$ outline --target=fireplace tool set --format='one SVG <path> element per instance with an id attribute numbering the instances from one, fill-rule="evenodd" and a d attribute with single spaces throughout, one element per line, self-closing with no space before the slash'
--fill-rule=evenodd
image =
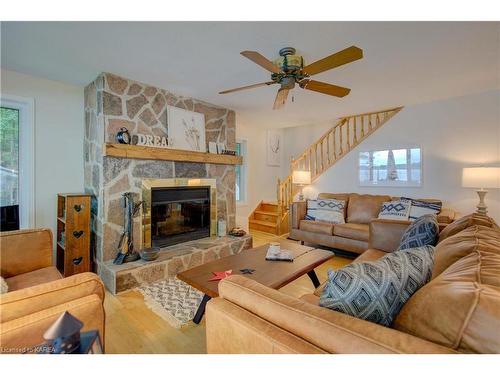
<path id="1" fill-rule="evenodd" d="M 124 200 L 124 230 L 120 238 L 118 249 L 118 253 L 113 263 L 118 265 L 123 263 L 135 261 L 139 259 L 139 253 L 134 250 L 133 237 L 133 221 L 134 217 L 139 211 L 144 202 L 142 201 L 135 203 L 133 199 L 133 195 L 130 191 L 123 194 Z"/>

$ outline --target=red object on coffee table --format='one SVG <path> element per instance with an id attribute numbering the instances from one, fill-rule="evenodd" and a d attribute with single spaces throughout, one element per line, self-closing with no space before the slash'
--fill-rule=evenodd
<path id="1" fill-rule="evenodd" d="M 232 274 L 232 270 L 228 270 L 226 271 L 212 272 L 214 276 L 207 281 L 216 281 L 221 280 L 231 275 Z"/>

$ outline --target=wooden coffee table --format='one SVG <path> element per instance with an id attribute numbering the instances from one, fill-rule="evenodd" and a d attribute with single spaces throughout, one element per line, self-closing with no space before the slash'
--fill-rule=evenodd
<path id="1" fill-rule="evenodd" d="M 333 252 L 314 248 L 287 241 L 279 241 L 282 249 L 291 251 L 295 257 L 293 262 L 277 261 L 266 261 L 265 259 L 269 244 L 244 251 L 238 254 L 222 258 L 187 270 L 178 274 L 178 278 L 205 294 L 193 319 L 194 323 L 198 324 L 204 315 L 206 303 L 212 298 L 218 297 L 218 281 L 207 281 L 213 276 L 213 272 L 232 270 L 232 274 L 244 274 L 239 270 L 246 269 L 255 269 L 252 274 L 243 275 L 273 289 L 279 289 L 305 274 L 309 276 L 315 288 L 321 285 L 313 268 L 315 268 L 334 256 Z"/>

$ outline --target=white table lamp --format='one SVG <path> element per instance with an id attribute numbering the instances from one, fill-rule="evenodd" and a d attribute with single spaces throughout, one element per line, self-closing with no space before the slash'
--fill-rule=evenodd
<path id="1" fill-rule="evenodd" d="M 292 174 L 292 183 L 300 186 L 299 200 L 301 201 L 305 199 L 304 198 L 302 191 L 304 186 L 312 184 L 311 183 L 311 173 L 310 171 L 306 171 L 295 170 Z"/>
<path id="2" fill-rule="evenodd" d="M 480 201 L 477 207 L 477 213 L 483 214 L 487 214 L 487 207 L 484 201 L 487 190 L 485 189 L 500 188 L 500 168 L 496 167 L 473 167 L 471 168 L 463 168 L 462 182 L 462 186 L 468 188 L 476 188 Z"/>

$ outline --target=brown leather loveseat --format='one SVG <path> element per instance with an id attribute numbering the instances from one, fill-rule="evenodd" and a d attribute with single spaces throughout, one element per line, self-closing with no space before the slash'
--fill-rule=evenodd
<path id="1" fill-rule="evenodd" d="M 83 331 L 94 330 L 99 330 L 102 342 L 104 346 L 104 328 L 105 316 L 103 304 L 104 296 L 104 288 L 102 282 L 96 274 L 87 272 L 64 278 L 53 264 L 53 251 L 52 234 L 49 229 L 38 229 L 34 230 L 23 230 L 0 233 L 0 264 L 1 276 L 5 279 L 9 289 L 7 293 L 0 295 L 0 349 L 2 353 L 17 353 L 25 351 L 43 342 L 43 334 L 64 311 L 69 312 L 83 322 Z"/>
<path id="2" fill-rule="evenodd" d="M 296 240 L 343 250 L 360 254 L 364 252 L 368 247 L 370 222 L 378 217 L 382 204 L 385 202 L 397 199 L 388 195 L 362 195 L 355 193 L 320 193 L 317 198 L 324 199 L 336 199 L 346 201 L 345 216 L 345 224 L 334 224 L 309 220 L 305 220 L 307 205 L 306 201 L 295 202 L 291 205 L 289 216 L 289 237 Z M 451 209 L 443 208 L 437 217 L 441 227 L 452 222 L 455 216 L 455 212 Z M 425 199 L 434 202 L 438 202 L 438 200 L 432 199 Z"/>
<path id="3" fill-rule="evenodd" d="M 399 313 L 392 327 L 383 326 L 318 306 L 322 285 L 313 293 L 305 295 L 298 299 L 264 286 L 248 278 L 237 275 L 229 277 L 219 283 L 219 298 L 212 299 L 207 305 L 206 325 L 207 329 L 207 349 L 209 353 L 438 353 L 500 353 L 500 229 L 490 218 L 478 215 L 469 215 L 458 220 L 446 227 L 440 234 L 439 242 L 436 246 L 432 279 L 412 296 Z M 406 226 L 400 222 L 379 220 L 371 225 L 370 248 L 354 261 L 373 260 L 395 250 Z M 372 247 L 383 242 L 383 248 Z"/>

